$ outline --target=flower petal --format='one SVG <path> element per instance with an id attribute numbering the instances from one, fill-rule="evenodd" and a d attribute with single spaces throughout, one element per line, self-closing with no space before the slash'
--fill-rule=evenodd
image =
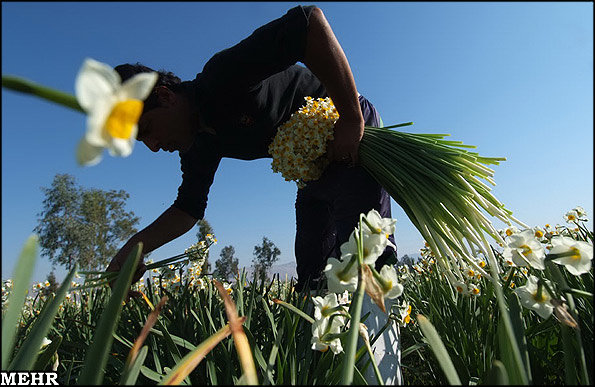
<path id="1" fill-rule="evenodd" d="M 150 73 L 141 73 L 137 74 L 123 83 L 121 88 L 118 92 L 118 99 L 122 100 L 131 99 L 137 99 L 143 101 L 148 97 L 159 77 L 155 71 Z"/>
<path id="2" fill-rule="evenodd" d="M 87 131 L 85 135 L 86 140 L 91 144 L 95 146 L 100 146 L 107 147 L 111 140 L 111 137 L 104 128 L 106 120 L 112 109 L 114 97 L 110 97 L 97 102 L 94 106 L 93 111 L 87 115 Z"/>
<path id="3" fill-rule="evenodd" d="M 75 85 L 75 89 L 77 100 L 83 109 L 89 112 L 93 110 L 96 103 L 115 93 L 120 84 L 120 77 L 118 73 L 108 65 L 88 58 L 85 61 L 76 78 Z"/>
<path id="4" fill-rule="evenodd" d="M 108 149 L 111 156 L 127 157 L 131 154 L 134 146 L 136 135 L 137 129 L 136 124 L 133 129 L 133 135 L 128 139 L 112 138 L 111 143 Z"/>
<path id="5" fill-rule="evenodd" d="M 79 165 L 86 166 L 91 166 L 95 165 L 100 161 L 102 157 L 102 153 L 104 148 L 100 146 L 95 146 L 87 142 L 86 138 L 83 138 L 79 143 L 76 154 L 77 161 Z"/>

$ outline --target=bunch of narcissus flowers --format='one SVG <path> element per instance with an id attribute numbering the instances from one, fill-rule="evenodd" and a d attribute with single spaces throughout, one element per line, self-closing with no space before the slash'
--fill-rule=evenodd
<path id="1" fill-rule="evenodd" d="M 491 279 L 490 274 L 476 263 L 473 257 L 478 250 L 488 258 L 491 269 L 499 270 L 487 237 L 491 237 L 498 243 L 505 243 L 485 214 L 497 218 L 509 225 L 513 221 L 526 229 L 525 224 L 515 219 L 510 211 L 490 193 L 491 188 L 480 179 L 494 185 L 493 177 L 494 171 L 485 165 L 496 164 L 505 158 L 484 157 L 463 148 L 475 148 L 458 141 L 448 141 L 443 139 L 447 134 L 421 134 L 407 133 L 389 129 L 413 124 L 409 122 L 382 128 L 366 125 L 359 149 L 359 162 L 387 191 L 402 208 L 435 253 L 438 264 L 450 274 L 449 280 L 454 286 L 466 278 L 456 268 L 465 264 L 481 275 Z M 317 101 L 306 96 L 307 105 L 281 127 L 269 150 L 273 157 L 273 170 L 282 172 L 286 180 L 295 180 L 301 188 L 307 181 L 319 178 L 327 163 L 324 155 L 327 140 L 332 138 L 332 126 L 338 117 L 331 100 Z"/>
<path id="2" fill-rule="evenodd" d="M 339 116 L 330 98 L 319 98 L 315 100 L 311 97 L 305 97 L 306 104 L 293 114 L 289 120 L 279 127 L 276 135 L 269 147 L 268 151 L 273 157 L 272 166 L 273 172 L 280 172 L 286 181 L 294 180 L 300 188 L 304 186 L 305 182 L 318 179 L 329 162 L 325 156 L 327 141 L 333 140 L 333 127 Z"/>
<path id="3" fill-rule="evenodd" d="M 343 328 L 346 324 L 350 315 L 345 305 L 349 302 L 349 293 L 354 293 L 358 287 L 358 249 L 358 244 L 362 244 L 362 280 L 366 283 L 365 290 L 372 299 L 381 309 L 385 311 L 384 299 L 395 299 L 403 293 L 403 287 L 398 281 L 398 276 L 395 267 L 391 265 L 384 265 L 378 273 L 375 268 L 376 261 L 388 245 L 393 246 L 388 237 L 394 233 L 396 220 L 389 218 L 382 218 L 378 212 L 373 209 L 363 216 L 361 226 L 356 228 L 350 236 L 349 240 L 340 246 L 341 255 L 340 259 L 329 258 L 324 271 L 326 276 L 329 293 L 324 297 L 313 297 L 315 307 L 312 328 L 312 349 L 326 351 L 330 347 L 335 354 L 343 351 L 340 339 Z"/>

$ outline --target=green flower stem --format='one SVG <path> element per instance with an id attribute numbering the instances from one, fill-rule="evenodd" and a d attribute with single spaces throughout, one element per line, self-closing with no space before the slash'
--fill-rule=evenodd
<path id="1" fill-rule="evenodd" d="M 589 377 L 581 335 L 580 329 L 574 329 L 574 331 L 578 347 L 580 366 L 583 384 L 590 385 Z M 567 283 L 562 274 L 558 266 L 551 262 L 545 263 L 549 268 L 557 283 L 561 285 L 562 288 L 569 288 Z M 566 295 L 571 315 L 578 324 L 579 318 L 573 296 L 569 291 Z"/>
<path id="2" fill-rule="evenodd" d="M 353 254 L 349 261 L 347 264 L 341 271 L 337 273 L 337 276 L 342 279 L 347 276 L 348 273 L 351 268 L 356 261 L 357 259 L 358 258 L 354 255 Z"/>
<path id="3" fill-rule="evenodd" d="M 575 254 L 574 252 L 569 250 L 569 251 L 564 252 L 560 253 L 554 253 L 546 254 L 548 255 L 544 258 L 544 262 L 552 261 L 552 260 L 565 257 L 574 255 Z"/>
<path id="4" fill-rule="evenodd" d="M 370 223 L 365 216 L 362 218 L 365 224 L 369 229 L 372 233 L 379 234 L 381 231 L 382 230 L 378 231 L 378 228 L 376 228 L 370 224 Z"/>
<path id="5" fill-rule="evenodd" d="M 390 126 L 386 126 L 381 128 L 379 128 L 372 126 L 365 126 L 366 129 L 371 129 L 369 128 L 376 129 L 383 129 L 385 130 L 393 128 L 408 126 L 413 125 L 413 122 L 405 122 L 407 123 L 402 123 Z"/>
<path id="6" fill-rule="evenodd" d="M 350 313 L 352 317 L 350 323 L 350 327 L 348 332 L 347 341 L 345 348 L 345 364 L 342 370 L 342 379 L 341 383 L 344 385 L 350 385 L 353 381 L 353 377 L 355 365 L 355 360 L 357 349 L 357 342 L 359 334 L 359 325 L 361 317 L 361 312 L 365 290 L 365 283 L 363 280 L 363 240 L 362 220 L 363 214 L 360 215 L 359 230 L 359 236 L 357 239 L 358 253 L 357 257 L 358 261 L 358 285 L 351 304 Z"/>
<path id="7" fill-rule="evenodd" d="M 340 312 L 335 315 L 340 315 L 348 317 L 350 317 L 349 313 L 347 312 L 343 306 L 339 305 L 338 306 L 324 310 L 322 313 L 323 316 L 326 317 L 333 315 L 333 313 L 338 312 Z"/>
<path id="8" fill-rule="evenodd" d="M 508 288 L 513 278 L 517 268 L 513 266 L 509 271 L 506 276 L 507 276 L 507 279 L 503 287 L 506 288 Z"/>
<path id="9" fill-rule="evenodd" d="M 46 100 L 66 107 L 80 112 L 85 113 L 84 109 L 79 104 L 77 100 L 73 95 L 44 86 L 38 84 L 23 78 L 14 76 L 4 75 L 2 77 L 2 87 L 15 91 L 36 96 Z"/>
<path id="10" fill-rule="evenodd" d="M 378 384 L 379 385 L 384 385 L 384 382 L 381 375 L 375 360 L 374 354 L 372 350 L 371 345 L 369 341 L 364 339 L 364 344 L 370 358 L 373 368 Z"/>
<path id="11" fill-rule="evenodd" d="M 572 288 L 563 288 L 562 291 L 565 292 L 581 297 L 593 299 L 594 297 L 593 293 L 588 292 Z"/>
<path id="12" fill-rule="evenodd" d="M 490 262 L 490 268 L 493 277 L 492 282 L 496 296 L 498 305 L 500 312 L 500 317 L 502 320 L 511 346 L 513 358 L 518 368 L 521 379 L 523 385 L 527 385 L 529 381 L 528 375 L 524 364 L 519 345 L 516 339 L 513 328 L 508 305 L 506 303 L 500 282 L 497 280 L 498 276 L 496 259 L 485 238 L 482 238 L 488 252 L 488 258 Z"/>
<path id="13" fill-rule="evenodd" d="M 368 265 L 375 279 L 380 285 L 384 292 L 386 292 L 390 288 L 386 281 L 378 272 L 375 268 L 373 264 L 372 265 Z"/>

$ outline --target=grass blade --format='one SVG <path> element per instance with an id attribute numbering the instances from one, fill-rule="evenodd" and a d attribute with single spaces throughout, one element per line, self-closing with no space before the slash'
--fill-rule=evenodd
<path id="1" fill-rule="evenodd" d="M 141 349 L 130 365 L 126 369 L 121 378 L 120 385 L 132 385 L 136 384 L 136 381 L 140 372 L 141 367 L 147 355 L 148 351 L 148 346 L 144 345 Z"/>
<path id="2" fill-rule="evenodd" d="M 486 380 L 486 384 L 491 385 L 509 385 L 509 380 L 506 368 L 503 363 L 498 360 L 494 360 L 492 367 L 487 376 Z"/>
<path id="3" fill-rule="evenodd" d="M 55 317 L 58 311 L 60 305 L 64 299 L 70 287 L 71 281 L 77 269 L 76 263 L 75 266 L 69 273 L 58 290 L 55 297 L 36 319 L 34 324 L 22 345 L 9 367 L 9 370 L 30 370 L 35 362 L 39 352 L 43 340 L 47 335 L 52 326 Z"/>
<path id="4" fill-rule="evenodd" d="M 199 345 L 192 351 L 185 356 L 166 376 L 160 385 L 176 385 L 181 383 L 196 367 L 205 356 L 220 342 L 232 332 L 230 325 L 228 324 L 222 328 L 206 340 Z M 241 323 L 245 322 L 245 317 L 237 320 Z"/>
<path id="5" fill-rule="evenodd" d="M 120 384 L 125 385 L 130 383 L 126 382 L 133 376 L 131 373 L 136 371 L 136 375 L 134 378 L 135 381 L 143 361 L 146 356 L 148 349 L 145 345 L 142 349 L 145 353 L 143 359 L 139 364 L 136 360 L 139 354 L 139 350 L 143 344 L 151 329 L 157 320 L 159 314 L 168 299 L 165 295 L 156 307 L 149 315 L 146 322 L 129 353 L 126 362 L 124 370 L 121 377 Z"/>
<path id="6" fill-rule="evenodd" d="M 97 385 L 102 383 L 104 370 L 112 344 L 113 338 L 113 333 L 119 320 L 122 308 L 123 301 L 127 294 L 131 284 L 133 275 L 140 258 L 143 244 L 139 242 L 133 249 L 126 260 L 124 265 L 117 280 L 111 297 L 101 316 L 94 334 L 93 341 L 88 349 L 84 363 L 83 369 L 78 379 L 77 383 L 83 385 Z"/>
<path id="7" fill-rule="evenodd" d="M 27 292 L 37 255 L 38 239 L 38 235 L 31 235 L 26 241 L 17 262 L 13 276 L 13 288 L 9 297 L 7 310 L 2 319 L 2 370 L 7 369 L 14 345 L 15 337 L 17 331 L 18 319 L 26 298 Z"/>
<path id="8" fill-rule="evenodd" d="M 248 340 L 237 315 L 237 312 L 234 304 L 229 295 L 220 282 L 213 280 L 214 283 L 224 301 L 224 304 L 235 345 L 239 357 L 243 372 L 246 378 L 245 383 L 251 385 L 258 385 L 255 364 Z"/>
<path id="9" fill-rule="evenodd" d="M 416 317 L 423 334 L 435 355 L 448 381 L 452 385 L 461 385 L 461 382 L 450 357 L 438 333 L 434 327 L 426 317 L 420 314 L 419 313 Z"/>
<path id="10" fill-rule="evenodd" d="M 278 299 L 274 298 L 272 301 L 290 310 L 306 320 L 312 324 L 314 323 L 314 319 L 312 317 L 305 313 L 301 310 L 293 305 Z"/>

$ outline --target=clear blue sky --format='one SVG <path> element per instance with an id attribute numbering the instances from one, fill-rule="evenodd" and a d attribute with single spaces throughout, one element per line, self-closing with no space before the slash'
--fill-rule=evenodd
<path id="1" fill-rule="evenodd" d="M 528 225 L 564 223 L 563 213 L 581 204 L 593 218 L 593 3 L 526 3 L 392 3 L 334 2 L 320 4 L 348 57 L 360 93 L 373 102 L 387 124 L 414 121 L 408 132 L 451 133 L 451 138 L 478 146 L 481 155 L 507 157 L 507 161 L 496 167 L 494 194 Z M 185 80 L 193 79 L 211 55 L 240 41 L 258 27 L 278 17 L 299 3 L 282 2 L 244 3 L 169 3 L 151 2 L 117 3 L 2 3 L 2 74 L 17 75 L 74 94 L 74 79 L 86 56 L 113 65 L 138 61 L 151 67 L 169 69 Z M 97 167 L 77 167 L 74 150 L 85 129 L 84 115 L 30 96 L 2 90 L 2 278 L 10 277 L 22 245 L 35 226 L 43 197 L 40 187 L 49 187 L 56 173 L 71 173 L 82 186 L 104 189 L 125 189 L 130 195 L 127 208 L 141 218 L 139 229 L 148 225 L 174 201 L 181 179 L 178 154 L 152 153 L 139 142 L 130 157 L 122 159 L 106 155 Z M 224 158 L 211 189 L 206 216 L 220 242 L 212 248 L 211 262 L 217 258 L 222 247 L 233 244 L 241 265 L 250 266 L 254 246 L 266 235 L 282 250 L 279 263 L 292 262 L 295 231 L 294 203 L 296 187 L 270 170 L 270 158 L 250 162 Z M 417 253 L 423 241 L 398 205 L 393 202 L 393 217 L 397 218 L 396 240 L 401 254 Z M 153 260 L 180 253 L 195 241 L 196 229 L 152 253 Z M 45 256 L 39 258 L 33 280 L 44 280 L 51 267 Z M 58 279 L 64 278 L 64 270 L 57 270 Z"/>

